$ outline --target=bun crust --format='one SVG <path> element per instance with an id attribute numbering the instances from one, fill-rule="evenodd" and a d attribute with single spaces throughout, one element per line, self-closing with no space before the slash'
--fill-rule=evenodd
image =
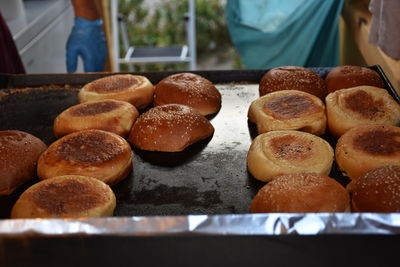
<path id="1" fill-rule="evenodd" d="M 155 107 L 144 113 L 138 118 L 133 127 L 129 139 L 130 143 L 139 149 L 151 151 L 178 152 L 183 150 L 190 145 L 196 142 L 211 136 L 214 132 L 214 128 L 208 120 L 196 110 L 187 106 L 176 104 L 169 104 Z"/>
<path id="2" fill-rule="evenodd" d="M 326 126 L 325 106 L 320 99 L 308 93 L 296 90 L 282 90 L 265 95 L 252 102 L 249 108 L 248 115 L 249 121 L 255 123 L 259 134 L 276 130 L 298 130 L 308 132 L 317 135 L 321 135 L 325 132 Z"/>
<path id="3" fill-rule="evenodd" d="M 383 81 L 380 77 L 378 73 L 373 70 L 359 66 L 355 66 L 345 65 L 333 68 L 327 75 L 325 79 L 326 84 L 328 92 L 330 93 L 340 89 L 350 88 L 359 86 L 364 85 L 382 88 L 385 88 L 385 85 Z"/>
<path id="4" fill-rule="evenodd" d="M 259 84 L 259 92 L 260 96 L 262 96 L 275 91 L 286 90 L 297 90 L 306 92 L 316 96 L 323 100 L 327 94 L 325 82 L 318 74 L 309 69 L 303 67 L 293 66 L 284 66 L 270 69 L 262 78 Z"/>
<path id="5" fill-rule="evenodd" d="M 154 101 L 154 106 L 158 106 L 168 104 L 180 104 L 192 107 L 197 110 L 203 115 L 210 115 L 218 112 L 221 106 L 221 95 L 212 82 L 196 74 L 190 73 L 179 73 L 167 77 L 162 80 L 155 86 Z"/>
<path id="6" fill-rule="evenodd" d="M 271 212 L 284 213 L 329 212 L 344 212 L 350 210 L 350 199 L 346 189 L 335 180 L 325 175 L 314 173 L 295 173 L 293 174 L 281 175 L 261 188 L 253 199 L 250 208 L 250 212 L 255 213 L 267 213 Z"/>
<path id="7" fill-rule="evenodd" d="M 125 138 L 128 137 L 129 133 L 134 122 L 137 118 L 139 114 L 136 108 L 128 102 L 108 99 L 109 100 L 101 100 L 78 104 L 67 109 L 55 118 L 53 130 L 54 135 L 58 138 L 74 132 L 90 129 L 97 129 L 112 132 Z"/>
<path id="8" fill-rule="evenodd" d="M 80 103 L 106 99 L 114 99 L 128 102 L 135 106 L 137 109 L 141 109 L 153 102 L 154 87 L 150 81 L 145 77 L 140 75 L 122 74 L 104 77 L 86 84 L 80 91 L 78 95 Z"/>
<path id="9" fill-rule="evenodd" d="M 390 165 L 377 168 L 369 171 L 355 180 L 352 180 L 347 187 L 351 195 L 351 204 L 353 212 L 400 212 L 400 165 Z"/>
<path id="10" fill-rule="evenodd" d="M 333 164 L 334 152 L 328 142 L 321 138 L 308 133 L 296 131 L 273 131 L 257 136 L 253 141 L 247 155 L 247 164 L 249 172 L 257 179 L 261 181 L 269 181 L 275 179 L 277 175 L 304 172 L 314 172 L 328 175 Z"/>
<path id="11" fill-rule="evenodd" d="M 400 128 L 398 127 L 385 125 L 365 125 L 353 128 L 340 137 L 335 148 L 335 157 L 339 168 L 351 179 L 356 179 L 370 170 L 383 166 L 390 165 L 395 165 L 400 163 Z"/>
<path id="12" fill-rule="evenodd" d="M 338 137 L 346 132 L 353 127 L 361 125 L 381 124 L 390 125 L 396 125 L 400 123 L 400 106 L 390 95 L 385 89 L 367 86 L 360 86 L 352 88 L 338 90 L 329 94 L 326 98 L 326 110 L 329 130 L 332 135 Z"/>
<path id="13" fill-rule="evenodd" d="M 110 187 L 104 183 L 96 179 L 89 177 L 73 175 L 61 176 L 39 182 L 28 188 L 19 198 L 13 207 L 11 214 L 11 218 L 68 218 L 91 217 L 107 217 L 112 216 L 116 205 L 116 199 L 114 194 Z"/>
<path id="14" fill-rule="evenodd" d="M 9 195 L 17 188 L 28 181 L 32 179 L 36 176 L 36 167 L 37 161 L 40 155 L 47 147 L 40 139 L 28 133 L 15 130 L 8 130 L 6 131 L 0 131 L 0 195 Z"/>
<path id="15" fill-rule="evenodd" d="M 76 132 L 65 136 L 51 144 L 47 150 L 40 156 L 38 163 L 38 175 L 40 179 L 46 179 L 58 176 L 67 175 L 79 175 L 92 177 L 100 180 L 110 185 L 114 185 L 126 177 L 132 168 L 132 154 L 130 146 L 127 141 L 120 136 L 112 133 L 100 130 L 86 130 L 84 131 Z"/>

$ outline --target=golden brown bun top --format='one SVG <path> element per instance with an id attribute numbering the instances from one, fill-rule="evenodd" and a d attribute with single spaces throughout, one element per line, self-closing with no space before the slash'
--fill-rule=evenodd
<path id="1" fill-rule="evenodd" d="M 213 134 L 214 128 L 206 118 L 193 108 L 184 105 L 176 104 L 169 104 L 155 107 L 142 114 L 136 121 L 132 129 L 129 139 L 130 142 L 140 149 L 155 151 L 159 151 L 174 152 L 181 151 L 189 145 L 190 145 Z"/>
<path id="2" fill-rule="evenodd" d="M 104 94 L 123 91 L 127 90 L 131 88 L 137 87 L 144 83 L 144 77 L 142 76 L 126 74 L 122 74 L 118 75 L 114 75 L 101 78 L 91 82 L 84 86 L 85 90 L 102 94 L 103 92 Z"/>
<path id="3" fill-rule="evenodd" d="M 400 162 L 400 128 L 398 127 L 387 125 L 364 125 L 362 126 L 358 126 L 353 128 L 347 132 L 339 138 L 337 146 L 350 146 L 354 149 L 362 152 L 371 156 L 393 157 L 393 158 L 397 157 Z"/>
<path id="4" fill-rule="evenodd" d="M 383 81 L 380 77 L 378 73 L 373 70 L 359 66 L 355 66 L 345 65 L 333 68 L 328 74 L 325 79 L 328 91 L 329 92 L 333 92 L 340 89 L 350 88 L 363 85 L 378 87 L 382 88 L 386 87 Z"/>
<path id="5" fill-rule="evenodd" d="M 77 132 L 67 135 L 53 143 L 44 154 L 54 153 L 54 159 L 58 161 L 61 160 L 63 161 L 78 162 L 82 164 L 93 165 L 99 165 L 115 158 L 126 152 L 127 143 L 123 138 L 115 134 L 104 131 L 91 129 L 93 130 L 86 130 Z"/>
<path id="6" fill-rule="evenodd" d="M 28 133 L 15 130 L 6 130 L 4 131 L 0 131 L 0 195 L 9 195 L 17 188 L 26 182 L 34 178 L 36 173 L 36 167 L 39 156 L 46 150 L 47 146 L 38 138 Z"/>
<path id="7" fill-rule="evenodd" d="M 370 171 L 361 176 L 357 179 L 351 181 L 347 188 L 350 192 L 352 197 L 352 207 L 354 212 L 400 212 L 400 165 L 390 165 L 377 168 Z"/>
<path id="8" fill-rule="evenodd" d="M 320 101 L 318 101 L 318 105 L 312 95 L 305 94 L 296 90 L 288 90 L 293 92 L 292 93 L 283 95 L 277 94 L 277 96 L 267 100 L 264 104 L 264 111 L 270 113 L 274 118 L 279 119 L 287 119 L 298 118 L 312 114 L 318 112 L 323 111 L 323 107 L 320 106 Z"/>
<path id="9" fill-rule="evenodd" d="M 219 110 L 221 103 L 221 94 L 211 81 L 199 75 L 191 73 L 179 73 L 177 74 L 171 75 L 163 79 L 155 86 L 154 101 L 155 106 L 167 104 L 180 104 L 189 106 L 194 108 L 204 115 L 208 115 L 216 112 Z"/>
<path id="10" fill-rule="evenodd" d="M 260 189 L 251 204 L 250 211 L 254 213 L 273 212 L 345 212 L 349 205 L 349 196 L 345 188 L 336 181 L 328 176 L 322 174 L 312 173 L 296 173 L 294 174 L 288 174 L 277 176 L 270 182 Z"/>
<path id="11" fill-rule="evenodd" d="M 0 131 L 0 170 L 4 171 L 7 166 L 12 165 L 16 162 L 21 161 L 21 158 L 28 157 L 32 157 L 30 153 L 34 146 L 38 148 L 37 157 L 38 157 L 40 153 L 46 149 L 47 147 L 40 139 L 28 133 L 22 131 L 14 130 L 6 130 L 4 131 Z"/>
<path id="12" fill-rule="evenodd" d="M 270 69 L 262 78 L 259 85 L 259 90 L 260 96 L 276 91 L 285 90 L 297 90 L 306 92 L 316 96 L 320 98 L 320 99 L 324 99 L 327 94 L 326 86 L 324 80 L 316 73 L 309 69 L 303 67 L 293 66 L 284 66 Z"/>

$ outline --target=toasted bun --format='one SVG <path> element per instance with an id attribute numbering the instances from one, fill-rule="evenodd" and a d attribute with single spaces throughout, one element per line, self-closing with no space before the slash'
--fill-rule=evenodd
<path id="1" fill-rule="evenodd" d="M 389 94 L 385 89 L 367 86 L 360 86 L 352 88 L 338 90 L 329 94 L 326 98 L 326 110 L 329 130 L 332 135 L 338 137 L 353 127 L 361 125 L 379 124 L 392 125 L 400 124 L 400 106 Z"/>
<path id="2" fill-rule="evenodd" d="M 351 195 L 351 204 L 353 212 L 400 212 L 400 165 L 390 165 L 377 168 L 369 171 L 357 179 L 351 181 L 347 187 Z"/>
<path id="3" fill-rule="evenodd" d="M 373 70 L 364 67 L 344 65 L 333 68 L 326 76 L 325 80 L 327 87 L 328 93 L 330 93 L 340 89 L 350 88 L 359 86 L 364 85 L 383 88 L 386 86 L 383 81 L 380 77 L 378 73 Z"/>
<path id="4" fill-rule="evenodd" d="M 133 127 L 128 140 L 136 147 L 143 150 L 153 151 L 174 152 L 178 152 L 183 150 L 190 145 L 200 140 L 207 138 L 213 134 L 214 129 L 210 122 L 196 110 L 187 106 L 176 104 L 169 104 L 155 107 L 143 114 L 138 118 Z"/>
<path id="5" fill-rule="evenodd" d="M 38 174 L 39 178 L 44 179 L 65 175 L 81 175 L 96 178 L 110 185 L 114 185 L 126 177 L 132 168 L 132 154 L 130 146 L 127 141 L 120 136 L 112 133 L 100 130 L 83 130 L 85 131 L 76 132 L 65 136 L 50 145 L 48 149 L 40 156 L 38 163 Z"/>
<path id="6" fill-rule="evenodd" d="M 306 92 L 316 96 L 320 98 L 320 99 L 324 99 L 327 93 L 325 82 L 318 74 L 309 69 L 303 67 L 293 66 L 284 66 L 270 69 L 262 78 L 259 84 L 259 92 L 260 96 L 262 96 L 272 92 L 283 90 L 297 90 Z"/>
<path id="7" fill-rule="evenodd" d="M 155 86 L 154 101 L 154 106 L 158 106 L 168 104 L 180 104 L 192 107 L 197 110 L 203 115 L 209 115 L 218 112 L 221 106 L 221 95 L 212 82 L 196 74 L 190 73 L 179 73 L 167 77 L 162 80 Z"/>
<path id="8" fill-rule="evenodd" d="M 36 167 L 37 161 L 40 155 L 47 147 L 40 139 L 28 133 L 15 130 L 9 130 L 7 131 L 0 131 L 0 195 L 9 195 L 17 188 L 26 182 L 32 179 L 36 176 Z"/>
<path id="9" fill-rule="evenodd" d="M 13 207 L 11 214 L 11 218 L 50 218 L 105 217 L 112 216 L 116 205 L 116 199 L 114 194 L 110 187 L 104 183 L 96 179 L 89 177 L 73 175 L 66 175 L 57 177 L 39 182 L 28 188 L 19 198 Z"/>
<path id="10" fill-rule="evenodd" d="M 273 131 L 257 136 L 253 141 L 247 155 L 247 164 L 249 172 L 257 179 L 261 181 L 268 181 L 273 180 L 275 176 L 285 174 L 304 172 L 314 172 L 329 175 L 333 161 L 334 153 L 328 142 L 317 136 L 308 133 L 297 131 Z"/>
<path id="11" fill-rule="evenodd" d="M 400 164 L 400 128 L 398 127 L 385 125 L 367 125 L 353 128 L 340 137 L 335 148 L 335 157 L 339 168 L 351 179 L 356 179 L 370 170 L 383 166 Z"/>
<path id="12" fill-rule="evenodd" d="M 146 77 L 138 75 L 121 74 L 119 75 L 114 75 L 101 78 L 86 84 L 80 91 L 78 95 L 80 103 L 106 99 L 114 99 L 128 102 L 135 106 L 137 109 L 141 109 L 153 102 L 154 87 L 150 81 Z"/>
<path id="13" fill-rule="evenodd" d="M 58 138 L 74 132 L 90 129 L 97 129 L 112 132 L 123 137 L 128 137 L 129 133 L 134 122 L 138 118 L 139 114 L 136 108 L 128 102 L 108 99 L 109 100 L 102 100 L 84 103 L 73 106 L 69 108 L 56 117 L 53 129 L 54 135 Z"/>
<path id="14" fill-rule="evenodd" d="M 248 111 L 248 120 L 255 123 L 259 134 L 276 130 L 298 130 L 308 132 L 317 135 L 321 135 L 325 132 L 326 124 L 325 106 L 321 100 L 315 96 L 308 93 L 296 90 L 282 90 L 265 95 L 252 102 Z"/>
<path id="15" fill-rule="evenodd" d="M 250 212 L 255 213 L 295 213 L 318 212 L 343 212 L 350 211 L 350 199 L 346 189 L 335 180 L 326 175 L 314 173 L 296 173 L 278 176 L 272 181 L 262 187 L 253 199 L 250 208 Z"/>

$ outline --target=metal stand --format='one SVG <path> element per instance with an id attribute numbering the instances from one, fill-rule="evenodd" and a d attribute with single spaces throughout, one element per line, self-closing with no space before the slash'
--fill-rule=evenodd
<path id="1" fill-rule="evenodd" d="M 120 71 L 120 64 L 128 64 L 131 71 L 133 64 L 160 63 L 180 63 L 185 62 L 189 63 L 189 70 L 196 70 L 196 42 L 195 19 L 195 5 L 194 0 L 188 0 L 189 4 L 189 9 L 185 16 L 186 24 L 186 34 L 187 44 L 183 45 L 176 45 L 159 47 L 149 46 L 131 46 L 128 39 L 126 25 L 119 16 L 118 9 L 118 0 L 112 0 L 111 5 L 112 26 L 114 50 L 114 68 L 117 72 Z M 124 57 L 120 57 L 119 29 L 120 30 L 123 43 L 126 53 Z"/>

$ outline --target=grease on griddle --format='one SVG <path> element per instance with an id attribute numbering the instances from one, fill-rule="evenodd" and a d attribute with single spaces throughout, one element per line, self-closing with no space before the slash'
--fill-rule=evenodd
<path id="1" fill-rule="evenodd" d="M 185 207 L 202 207 L 207 208 L 211 207 L 215 205 L 222 204 L 222 200 L 220 198 L 220 193 L 216 190 L 199 191 L 198 188 L 191 187 L 177 186 L 171 186 L 171 187 L 161 184 L 151 189 L 143 189 L 139 192 L 135 192 L 133 200 L 134 204 L 147 204 L 158 205 L 175 204 L 179 204 Z"/>

